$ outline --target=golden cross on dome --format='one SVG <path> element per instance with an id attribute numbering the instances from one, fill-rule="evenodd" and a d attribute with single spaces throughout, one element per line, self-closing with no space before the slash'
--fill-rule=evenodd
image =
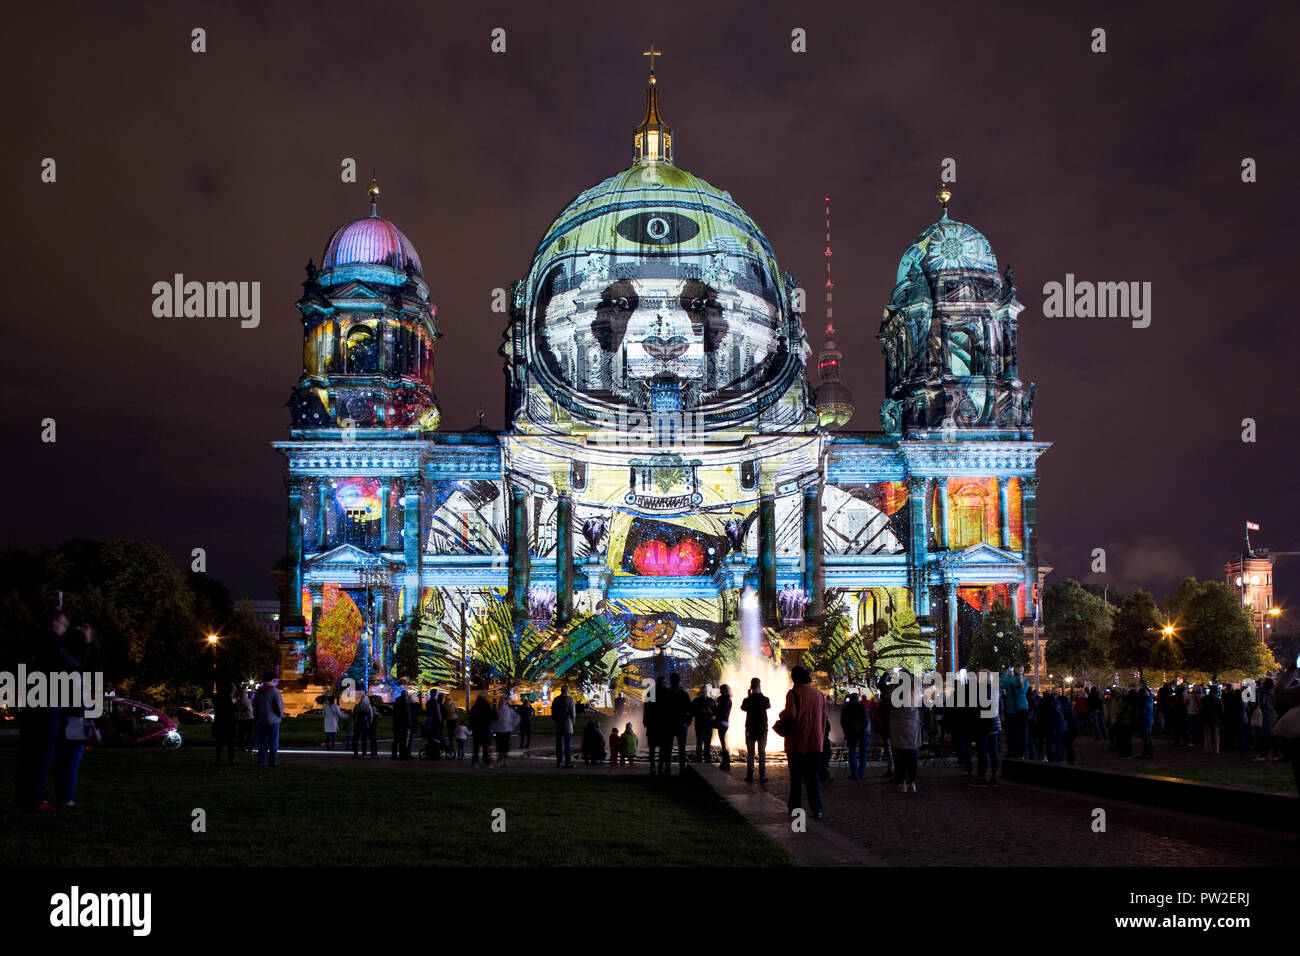
<path id="1" fill-rule="evenodd" d="M 652 42 L 648 51 L 643 51 L 642 55 L 650 57 L 650 75 L 653 82 L 654 75 L 654 57 L 662 55 L 662 51 L 656 51 Z"/>

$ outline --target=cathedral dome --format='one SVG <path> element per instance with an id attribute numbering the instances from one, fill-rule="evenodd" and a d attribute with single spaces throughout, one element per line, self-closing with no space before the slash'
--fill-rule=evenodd
<path id="1" fill-rule="evenodd" d="M 632 136 L 633 166 L 580 193 L 550 224 L 538 245 L 526 277 L 515 284 L 510 337 L 506 347 L 518 409 L 533 426 L 568 428 L 575 419 L 587 426 L 623 428 L 627 422 L 649 423 L 651 415 L 629 415 L 632 408 L 665 419 L 691 415 L 692 427 L 730 431 L 761 418 L 772 428 L 808 423 L 804 372 L 805 338 L 793 300 L 793 281 L 781 272 L 771 246 L 753 219 L 725 192 L 674 164 L 675 137 L 659 111 L 656 78 L 650 73 L 644 117 Z M 522 390 L 535 388 L 526 401 Z"/>
<path id="2" fill-rule="evenodd" d="M 609 257 L 611 266 L 620 263 L 628 265 L 648 257 L 700 258 L 700 269 L 707 267 L 710 254 L 725 253 L 750 260 L 742 278 L 771 300 L 784 290 L 773 250 L 757 225 L 729 194 L 684 170 L 666 163 L 634 166 L 581 193 L 554 221 L 538 245 L 530 275 L 531 280 L 545 274 L 553 264 L 580 254 L 598 253 Z"/>
<path id="3" fill-rule="evenodd" d="M 767 240 L 753 219 L 724 191 L 666 161 L 635 165 L 580 193 L 550 225 L 537 248 L 529 273 L 518 289 L 528 367 L 554 402 L 585 419 L 606 419 L 620 407 L 648 408 L 653 382 L 669 382 L 682 410 L 699 409 L 709 423 L 750 419 L 775 402 L 803 376 L 803 333 L 790 307 L 792 291 Z"/>
<path id="4" fill-rule="evenodd" d="M 978 230 L 966 224 L 948 219 L 946 208 L 941 219 L 924 230 L 901 256 L 895 283 L 902 283 L 914 266 L 927 275 L 946 270 L 967 270 L 997 273 L 998 269 L 996 258 L 989 242 Z"/>
<path id="5" fill-rule="evenodd" d="M 403 233 L 391 222 L 378 216 L 373 207 L 369 216 L 351 221 L 339 227 L 327 245 L 323 256 L 322 269 L 327 270 L 354 265 L 383 265 L 403 273 L 409 261 L 417 276 L 423 277 L 422 265 L 414 247 Z"/>

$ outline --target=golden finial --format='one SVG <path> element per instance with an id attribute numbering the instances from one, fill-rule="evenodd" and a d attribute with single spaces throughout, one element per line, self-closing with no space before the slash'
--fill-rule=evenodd
<path id="1" fill-rule="evenodd" d="M 381 190 L 373 175 L 367 190 L 372 202 L 375 202 L 380 194 Z"/>
<path id="2" fill-rule="evenodd" d="M 946 207 L 952 196 L 951 192 L 946 185 L 942 185 L 935 196 L 946 212 Z"/>

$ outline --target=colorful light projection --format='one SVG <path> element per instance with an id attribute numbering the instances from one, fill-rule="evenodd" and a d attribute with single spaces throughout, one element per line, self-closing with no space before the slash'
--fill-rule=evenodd
<path id="1" fill-rule="evenodd" d="M 994 585 L 963 587 L 957 589 L 958 597 L 981 615 L 985 613 L 996 603 L 1000 601 L 1015 611 L 1017 619 L 1022 620 L 1027 616 L 1026 603 L 1023 593 L 1024 589 L 1004 583 Z"/>
<path id="2" fill-rule="evenodd" d="M 362 478 L 353 478 L 338 482 L 335 493 L 336 502 L 344 512 L 357 515 L 360 520 L 371 521 L 380 519 L 382 502 L 380 485 L 378 479 Z"/>
<path id="3" fill-rule="evenodd" d="M 982 542 L 1001 548 L 999 488 L 997 478 L 963 478 L 947 479 L 949 550 L 960 550 Z M 1023 549 L 1023 525 L 1020 480 L 1013 478 L 1008 480 L 1007 497 L 1007 519 L 1010 535 L 1008 550 L 1018 551 Z M 932 527 L 939 529 L 941 521 L 941 507 L 939 495 L 943 492 L 943 486 L 937 486 L 930 501 Z"/>
<path id="4" fill-rule="evenodd" d="M 687 576 L 711 574 L 717 567 L 727 547 L 725 539 L 666 522 L 633 517 L 624 544 L 622 569 L 625 573 L 652 576 Z"/>
<path id="5" fill-rule="evenodd" d="M 318 625 L 313 629 L 312 598 L 308 588 L 302 588 L 302 606 L 306 633 L 315 643 L 315 674 L 320 682 L 332 685 L 346 674 L 356 657 L 364 624 L 360 611 L 347 593 L 334 584 L 327 584 L 323 586 L 321 612 Z"/>

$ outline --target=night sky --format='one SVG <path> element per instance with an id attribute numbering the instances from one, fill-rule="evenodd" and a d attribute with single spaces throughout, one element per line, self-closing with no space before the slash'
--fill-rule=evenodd
<path id="1" fill-rule="evenodd" d="M 191 547 L 207 549 L 209 570 L 240 596 L 275 597 L 268 568 L 285 550 L 284 461 L 269 442 L 288 438 L 287 398 L 301 368 L 300 283 L 338 224 L 366 213 L 365 183 L 377 167 L 383 214 L 404 231 L 419 251 L 440 319 L 436 383 L 445 431 L 503 422 L 502 315 L 490 311 L 492 292 L 526 273 L 537 239 L 575 194 L 632 164 L 632 131 L 643 111 L 648 44 L 666 51 L 656 70 L 678 164 L 732 194 L 765 231 L 781 263 L 810 293 L 809 335 L 820 348 L 824 195 L 833 198 L 837 323 L 858 411 L 848 428 L 877 431 L 884 374 L 877 332 L 901 252 L 939 212 L 934 198 L 944 157 L 958 161 L 950 216 L 980 228 L 1021 289 L 1021 377 L 1036 382 L 1035 436 L 1055 445 L 1040 461 L 1040 556 L 1054 576 L 1164 592 L 1184 576 L 1219 577 L 1249 518 L 1263 525 L 1254 544 L 1300 550 L 1296 445 L 1297 86 L 1296 5 L 1203 2 L 1136 11 L 1128 4 L 798 4 L 716 1 L 685 4 L 351 4 L 23 4 L 6 14 L 3 174 L 7 224 L 0 241 L 9 277 L 2 303 L 6 519 L 0 546 L 44 548 L 74 536 L 152 539 L 187 566 Z M 244 330 L 236 318 L 155 319 L 151 286 L 180 272 L 188 279 L 261 282 L 261 326 Z M 1043 318 L 1044 283 L 1078 280 L 1152 282 L 1152 325 L 1136 330 L 1127 319 Z M 1279 559 L 1278 600 L 1300 615 L 1300 557 Z M 1095 547 L 1107 549 L 1109 575 L 1087 572 Z M 340 182 L 343 157 L 357 159 L 359 183 Z M 506 29 L 507 53 L 489 52 L 492 28 Z M 806 29 L 808 53 L 791 53 L 791 30 Z M 1258 161 L 1258 183 L 1242 183 L 1242 158 Z M 207 30 L 207 53 L 191 53 L 192 28 Z M 1090 52 L 1092 28 L 1106 29 L 1107 53 Z M 57 420 L 57 443 L 40 442 L 43 418 Z M 40 182 L 43 158 L 57 160 L 57 182 Z M 1257 420 L 1258 442 L 1242 443 L 1244 417 Z"/>

